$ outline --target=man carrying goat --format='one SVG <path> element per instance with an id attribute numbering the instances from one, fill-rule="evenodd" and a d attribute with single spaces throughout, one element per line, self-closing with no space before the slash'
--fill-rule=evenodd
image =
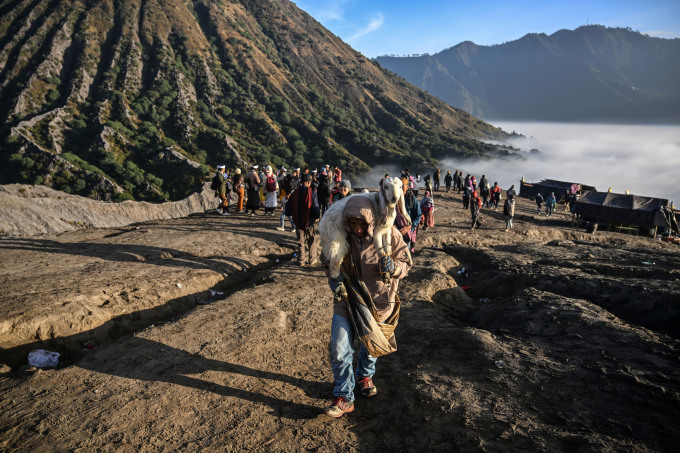
<path id="1" fill-rule="evenodd" d="M 325 411 L 326 415 L 336 418 L 354 410 L 354 383 L 358 381 L 360 393 L 369 398 L 378 392 L 372 381 L 378 356 L 394 351 L 396 347 L 394 332 L 399 316 L 399 299 L 397 295 L 399 280 L 406 276 L 411 267 L 409 253 L 401 235 L 393 225 L 390 239 L 391 255 L 384 255 L 374 246 L 373 234 L 378 219 L 374 219 L 374 207 L 369 197 L 354 196 L 347 199 L 342 212 L 342 224 L 349 243 L 349 249 L 342 262 L 340 275 L 336 278 L 329 278 L 329 285 L 334 294 L 334 303 L 331 330 L 330 356 L 335 384 L 333 404 Z M 354 339 L 356 334 L 361 342 L 356 372 L 353 371 Z M 328 258 L 321 256 L 328 274 Z M 386 273 L 391 278 L 385 279 Z"/>

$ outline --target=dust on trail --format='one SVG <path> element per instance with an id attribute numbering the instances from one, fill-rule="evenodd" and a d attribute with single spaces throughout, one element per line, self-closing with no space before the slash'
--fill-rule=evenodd
<path id="1" fill-rule="evenodd" d="M 436 194 L 436 228 L 420 233 L 414 267 L 399 291 L 404 302 L 397 334 L 398 352 L 379 359 L 375 379 L 379 395 L 368 400 L 358 398 L 355 411 L 336 420 L 322 415 L 333 390 L 328 352 L 331 310 L 330 292 L 321 268 L 301 269 L 290 261 L 295 246 L 292 234 L 275 231 L 279 217 L 218 217 L 212 213 L 109 230 L 85 230 L 35 238 L 2 238 L 0 248 L 13 264 L 0 264 L 3 291 L 2 362 L 21 362 L 25 352 L 39 346 L 66 353 L 58 369 L 39 370 L 17 366 L 0 376 L 0 449 L 7 451 L 385 451 L 508 451 L 671 451 L 680 443 L 680 431 L 673 421 L 680 419 L 680 350 L 677 338 L 680 247 L 646 238 L 599 232 L 594 236 L 572 227 L 563 212 L 549 218 L 534 216 L 531 203 L 520 199 L 514 229 L 504 234 L 501 211 L 483 210 L 483 228 L 472 231 L 457 194 Z M 470 271 L 469 278 L 457 272 L 464 266 Z"/>

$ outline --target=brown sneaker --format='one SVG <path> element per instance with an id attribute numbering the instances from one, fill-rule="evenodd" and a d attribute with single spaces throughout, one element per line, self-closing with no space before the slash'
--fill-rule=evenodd
<path id="1" fill-rule="evenodd" d="M 366 377 L 359 380 L 360 391 L 363 397 L 371 397 L 377 394 L 377 389 L 373 383 L 371 377 Z"/>
<path id="2" fill-rule="evenodd" d="M 354 410 L 354 406 L 353 402 L 348 402 L 342 397 L 335 397 L 332 404 L 325 412 L 326 415 L 335 418 L 339 417 L 346 413 L 352 412 Z"/>

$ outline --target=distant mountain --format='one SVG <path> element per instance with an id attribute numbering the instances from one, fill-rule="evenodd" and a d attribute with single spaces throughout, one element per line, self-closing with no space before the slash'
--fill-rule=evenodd
<path id="1" fill-rule="evenodd" d="M 47 185 L 60 190 L 101 199 L 159 201 L 182 198 L 199 189 L 215 165 L 224 163 L 231 168 L 257 163 L 316 167 L 327 163 L 340 165 L 347 174 L 358 174 L 377 164 L 434 165 L 442 156 L 478 156 L 504 152 L 477 139 L 503 138 L 507 134 L 411 85 L 356 52 L 288 0 L 27 0 L 0 2 L 0 183 L 31 183 Z"/>
<path id="2" fill-rule="evenodd" d="M 591 25 L 572 30 L 561 30 L 549 36 L 542 34 L 529 34 L 518 40 L 494 46 L 479 46 L 471 42 L 465 42 L 436 54 L 416 57 L 380 57 L 376 59 L 381 65 L 450 104 L 485 119 L 575 121 L 680 122 L 680 39 L 653 38 L 628 29 Z"/>

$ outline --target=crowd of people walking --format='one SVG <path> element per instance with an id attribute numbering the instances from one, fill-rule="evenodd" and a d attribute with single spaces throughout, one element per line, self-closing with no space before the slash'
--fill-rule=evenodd
<path id="1" fill-rule="evenodd" d="M 296 168 L 290 171 L 282 166 L 275 172 L 270 165 L 251 165 L 245 175 L 236 168 L 232 178 L 224 165 L 219 165 L 211 186 L 220 202 L 216 210 L 221 215 L 241 214 L 255 216 L 261 209 L 266 217 L 279 215 L 279 223 L 276 229 L 286 231 L 286 218 L 290 226 L 290 230 L 298 235 L 300 265 L 306 265 L 316 262 L 315 255 L 317 248 L 313 224 L 322 217 L 332 204 L 352 194 L 352 185 L 349 179 L 343 179 L 342 170 L 337 166 L 326 165 L 320 169 Z M 411 253 L 415 252 L 419 232 L 434 228 L 436 211 L 434 193 L 439 192 L 461 194 L 462 208 L 470 211 L 470 230 L 478 229 L 482 223 L 481 213 L 484 208 L 496 211 L 501 207 L 506 231 L 512 230 L 517 195 L 514 184 L 504 192 L 496 181 L 492 184 L 484 173 L 478 181 L 476 177 L 458 170 L 445 172 L 441 187 L 442 171 L 437 169 L 430 174 L 412 176 L 408 169 L 404 169 L 399 176 L 403 185 L 405 204 L 411 223 L 399 212 L 395 223 Z M 540 215 L 544 203 L 547 217 L 553 214 L 557 200 L 552 192 L 545 198 L 540 195 L 536 197 L 537 211 Z M 424 195 L 419 199 L 419 188 L 424 185 Z"/>

